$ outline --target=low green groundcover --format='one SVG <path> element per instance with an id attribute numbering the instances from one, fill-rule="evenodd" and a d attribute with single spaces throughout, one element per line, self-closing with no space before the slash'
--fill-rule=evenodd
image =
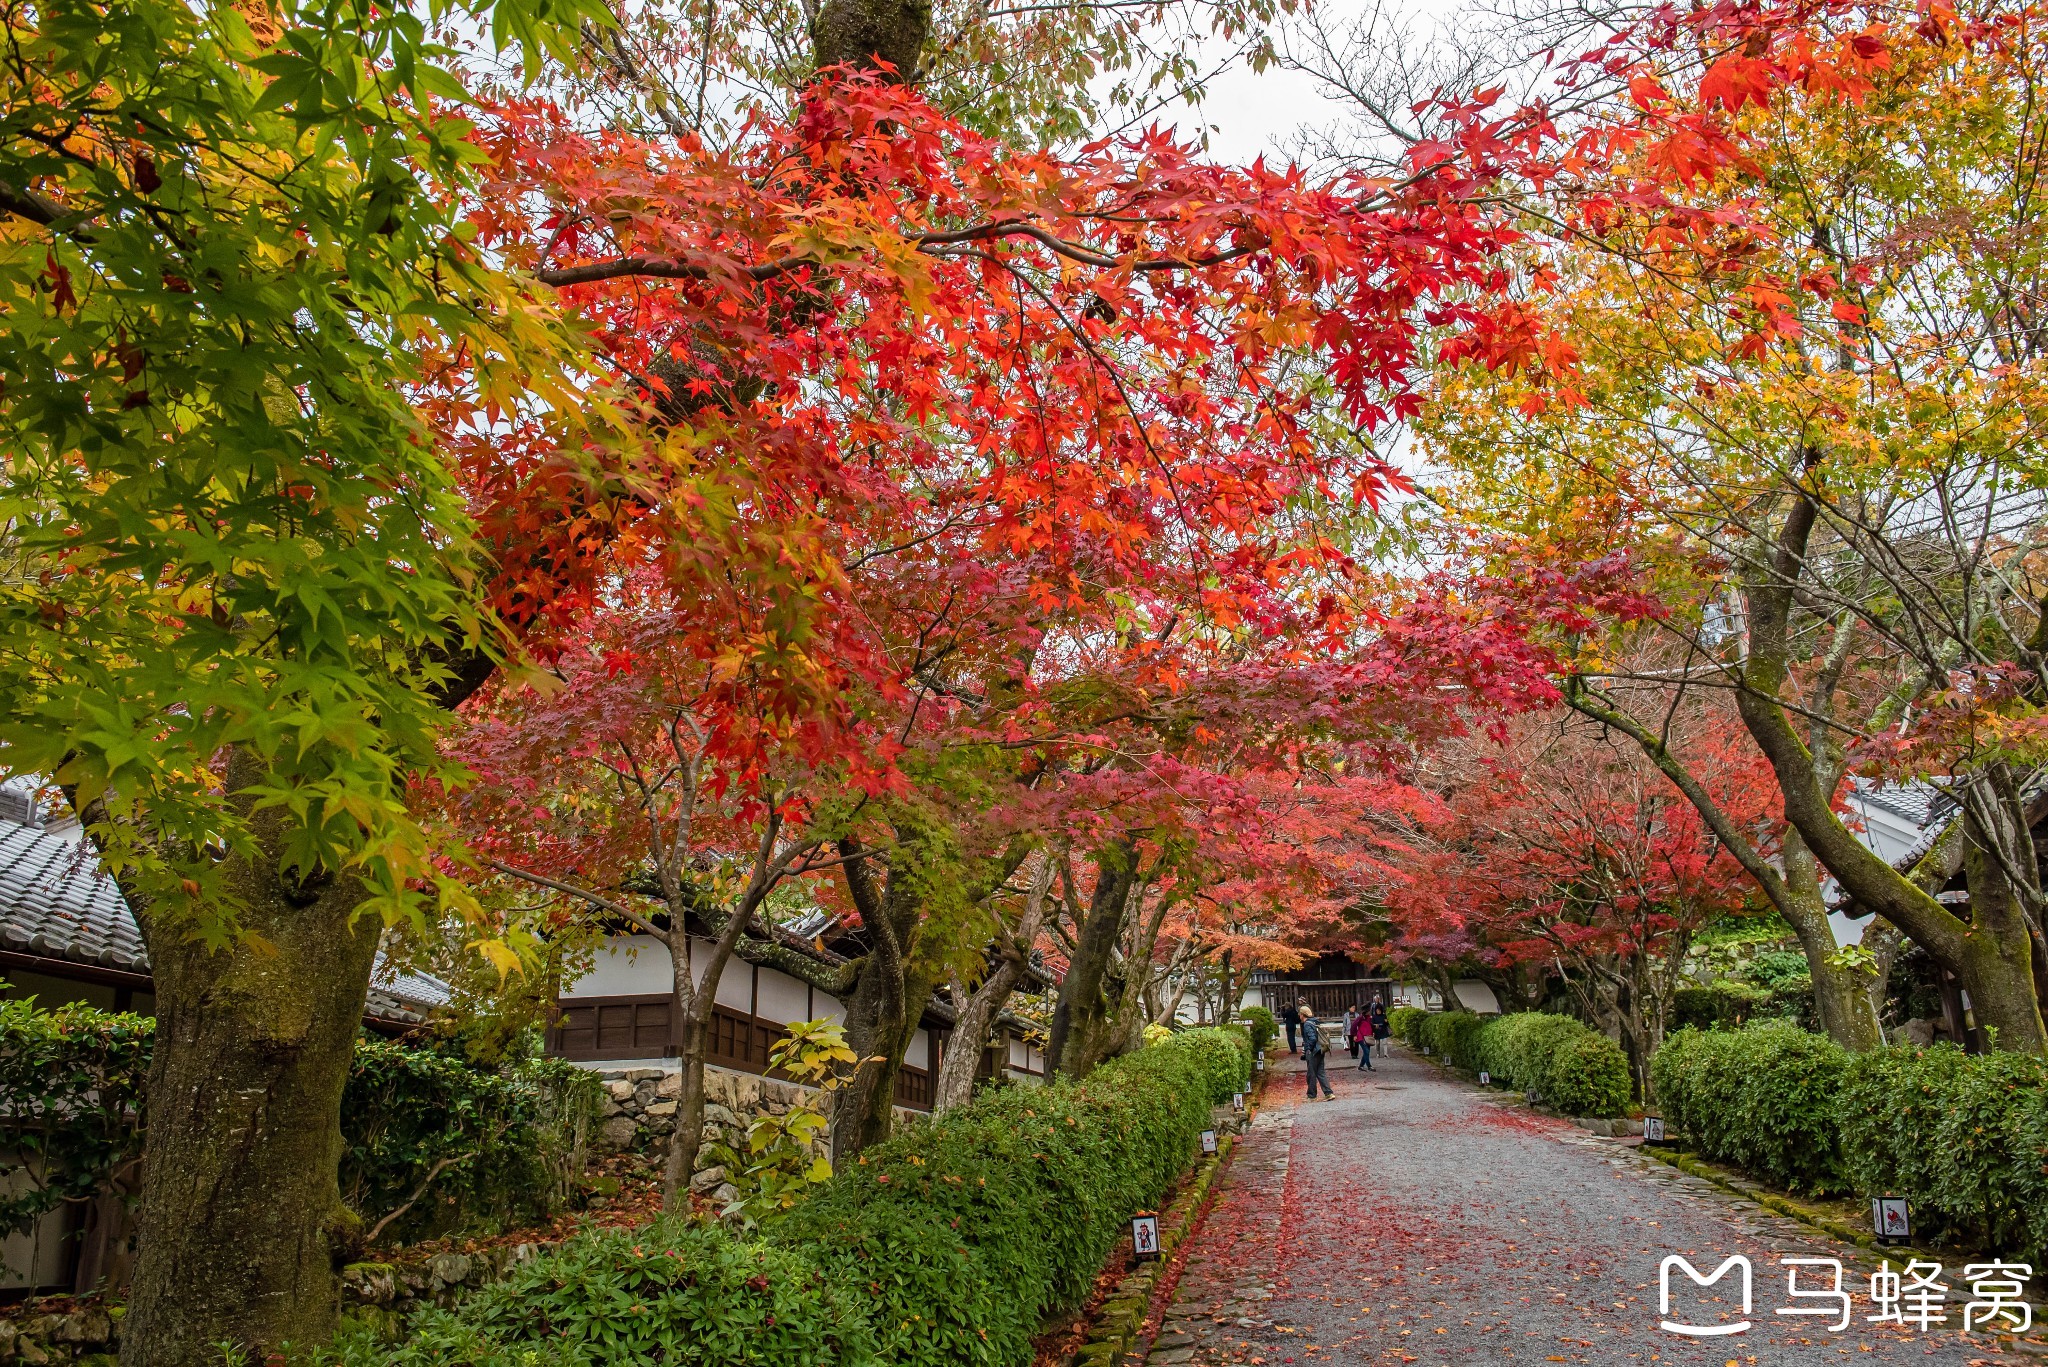
<path id="1" fill-rule="evenodd" d="M 427 1310 L 412 1318 L 399 1345 L 380 1342 L 367 1328 L 347 1332 L 322 1359 L 349 1367 L 615 1367 L 652 1361 L 703 1367 L 758 1363 L 765 1367 L 946 1367 L 1029 1363 L 1031 1337 L 1049 1312 L 1081 1304 L 1133 1211 L 1158 1204 L 1195 1154 L 1212 1107 L 1248 1085 L 1250 1040 L 1241 1028 L 1194 1029 L 1098 1068 L 1081 1082 L 996 1090 L 864 1154 L 757 1238 L 665 1221 L 634 1232 L 587 1233 L 520 1267 L 511 1278 L 449 1311 Z"/>

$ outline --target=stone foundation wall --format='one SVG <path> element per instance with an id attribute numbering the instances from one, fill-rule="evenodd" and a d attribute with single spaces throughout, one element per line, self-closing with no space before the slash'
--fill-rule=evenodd
<path id="1" fill-rule="evenodd" d="M 719 1067 L 705 1068 L 705 1133 L 698 1168 L 691 1181 L 692 1191 L 723 1201 L 732 1195 L 723 1170 L 708 1157 L 711 1146 L 722 1143 L 737 1148 L 754 1120 L 763 1115 L 783 1115 L 816 1095 L 813 1088 Z M 653 1161 L 665 1160 L 669 1136 L 673 1133 L 681 1079 L 680 1070 L 646 1067 L 601 1071 L 607 1095 L 597 1135 L 598 1146 L 609 1151 L 643 1153 Z M 898 1107 L 895 1113 L 899 1126 L 924 1114 Z"/>

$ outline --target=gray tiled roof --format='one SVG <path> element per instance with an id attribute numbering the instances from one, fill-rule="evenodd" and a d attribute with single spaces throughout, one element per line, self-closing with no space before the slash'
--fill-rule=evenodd
<path id="1" fill-rule="evenodd" d="M 147 950 L 124 897 L 75 826 L 61 833 L 0 819 L 0 948 L 75 963 L 141 974 L 150 972 Z M 449 986 L 423 973 L 388 971 L 380 951 L 365 1012 L 375 1018 L 407 1024 L 423 1021 L 426 1011 L 449 1002 Z"/>
<path id="2" fill-rule="evenodd" d="M 101 869 L 98 858 L 74 831 L 63 834 L 0 820 L 0 945 L 26 953 L 136 973 L 148 973 L 148 958 L 141 936 L 118 887 Z"/>
<path id="3" fill-rule="evenodd" d="M 1856 786 L 1857 797 L 1864 802 L 1884 810 L 1918 827 L 1923 827 L 1929 822 L 1931 806 L 1940 794 L 1931 784 L 1912 782 L 1901 784 L 1886 784 L 1859 782 Z"/>

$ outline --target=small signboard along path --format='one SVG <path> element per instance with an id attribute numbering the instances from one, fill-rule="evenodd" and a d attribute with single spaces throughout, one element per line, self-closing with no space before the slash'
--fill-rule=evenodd
<path id="1" fill-rule="evenodd" d="M 1970 1290 L 1960 1265 L 1945 1269 L 1947 1321 L 1927 1330 L 1870 1322 L 1872 1256 L 1609 1141 L 1449 1077 L 1396 1047 L 1373 1074 L 1356 1072 L 1342 1052 L 1330 1057 L 1336 1100 L 1304 1102 L 1299 1061 L 1282 1056 L 1258 1119 L 1240 1144 L 1215 1205 L 1193 1243 L 1147 1362 L 1168 1365 L 1475 1363 L 1777 1367 L 1781 1364 L 2042 1364 L 2042 1357 L 2005 1351 L 1992 1335 L 1959 1333 Z M 1841 1300 L 1788 1296 L 1785 1258 L 1840 1259 L 1850 1323 L 1840 1332 Z M 1672 1268 L 1669 1313 L 1660 1312 L 1660 1273 L 1673 1254 L 1708 1278 L 1732 1255 L 1747 1258 L 1752 1274 L 1750 1310 L 1743 1314 L 1739 1265 L 1705 1288 Z M 1811 1263 L 1798 1269 L 1801 1292 L 1836 1285 L 1829 1267 Z M 1664 1320 L 1698 1330 L 1749 1322 L 1742 1332 L 1687 1336 L 1659 1327 Z M 1824 1313 L 1780 1316 L 1781 1307 Z"/>

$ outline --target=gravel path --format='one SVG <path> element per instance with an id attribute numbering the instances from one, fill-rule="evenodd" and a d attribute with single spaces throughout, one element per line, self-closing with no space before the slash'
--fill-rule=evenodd
<path id="1" fill-rule="evenodd" d="M 1358 1074 L 1342 1054 L 1332 1056 L 1335 1101 L 1304 1103 L 1297 1060 L 1284 1060 L 1252 1129 L 1241 1141 L 1207 1221 L 1193 1241 L 1150 1364 L 1547 1363 L 1703 1365 L 2035 1363 L 2041 1359 L 2001 1354 L 1989 1340 L 1957 1333 L 1967 1289 L 1957 1266 L 1948 1273 L 1950 1323 L 1925 1334 L 1866 1324 L 1870 1256 L 1606 1140 L 1446 1077 L 1397 1046 L 1375 1074 Z M 1685 1339 L 1658 1326 L 1658 1265 L 1675 1252 L 1708 1274 L 1731 1253 L 1747 1254 L 1755 1270 L 1752 1328 L 1737 1336 Z M 1841 1257 L 1855 1317 L 1845 1333 L 1827 1332 L 1831 1319 L 1777 1317 L 1787 1278 L 1779 1257 Z M 1700 1325 L 1738 1320 L 1733 1275 L 1708 1291 L 1675 1274 L 1672 1319 Z M 1829 1284 L 1823 1272 L 1801 1276 L 1801 1287 Z"/>

